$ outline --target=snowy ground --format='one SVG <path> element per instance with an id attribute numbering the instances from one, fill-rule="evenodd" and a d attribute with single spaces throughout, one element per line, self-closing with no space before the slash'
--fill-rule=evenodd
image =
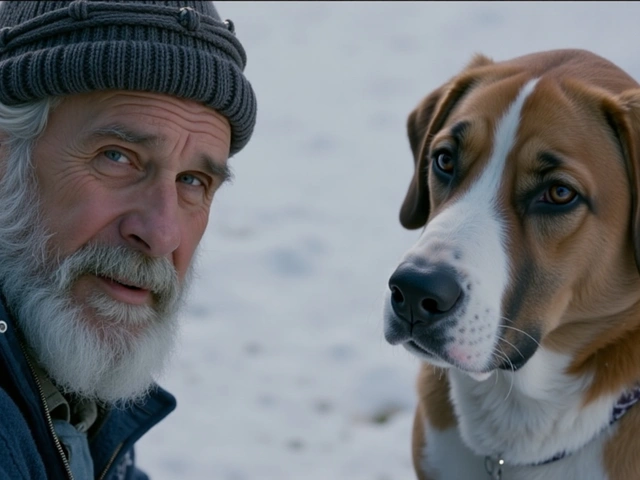
<path id="1" fill-rule="evenodd" d="M 640 80 L 640 46 L 637 35 L 640 3 L 399 3 L 313 3 L 219 3 L 220 16 L 232 19 L 249 56 L 246 73 L 256 89 L 259 102 L 258 124 L 251 144 L 231 161 L 237 180 L 218 194 L 202 249 L 198 277 L 185 316 L 181 349 L 161 384 L 178 396 L 179 408 L 139 443 L 139 462 L 156 480 L 181 479 L 243 480 L 401 480 L 413 478 L 410 460 L 410 431 L 414 405 L 413 380 L 418 365 L 402 348 L 388 346 L 382 337 L 381 304 L 387 280 L 401 254 L 418 236 L 402 230 L 396 217 L 413 168 L 405 131 L 406 116 L 423 96 L 456 73 L 478 51 L 498 60 L 543 49 L 571 47 L 587 48 L 612 60 Z"/>

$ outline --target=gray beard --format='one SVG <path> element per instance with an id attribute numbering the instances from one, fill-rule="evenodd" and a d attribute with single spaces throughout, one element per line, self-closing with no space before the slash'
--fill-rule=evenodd
<path id="1" fill-rule="evenodd" d="M 61 391 L 109 405 L 119 405 L 137 401 L 145 396 L 165 367 L 176 344 L 178 325 L 178 313 L 192 276 L 192 267 L 180 286 L 171 261 L 164 258 L 152 258 L 129 248 L 89 244 L 65 258 L 60 259 L 51 245 L 51 238 L 40 219 L 33 181 L 7 209 L 6 195 L 0 187 L 0 204 L 4 206 L 0 216 L 0 288 L 6 299 L 8 308 L 18 325 L 35 359 Z M 79 277 L 88 274 L 97 274 L 105 277 L 126 279 L 130 283 L 150 289 L 154 299 L 153 306 L 124 304 L 100 292 L 94 294 L 81 306 L 71 297 L 71 289 Z"/>

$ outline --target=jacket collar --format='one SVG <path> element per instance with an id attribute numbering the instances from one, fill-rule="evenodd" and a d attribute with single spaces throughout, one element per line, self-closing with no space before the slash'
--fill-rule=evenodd
<path id="1" fill-rule="evenodd" d="M 3 371 L 3 378 L 0 382 L 0 388 L 5 389 L 21 411 L 33 433 L 33 437 L 44 463 L 52 474 L 50 478 L 67 478 L 62 461 L 58 454 L 46 423 L 44 406 L 32 373 L 20 343 L 20 335 L 15 323 L 4 306 L 4 299 L 0 298 L 0 320 L 7 324 L 6 332 L 0 334 L 0 371 Z M 94 463 L 94 471 L 100 474 L 99 478 L 103 478 L 111 468 L 116 466 L 138 439 L 176 408 L 176 400 L 172 395 L 155 384 L 147 397 L 135 405 L 125 408 L 115 408 L 107 412 L 103 423 L 90 439 L 90 448 Z"/>

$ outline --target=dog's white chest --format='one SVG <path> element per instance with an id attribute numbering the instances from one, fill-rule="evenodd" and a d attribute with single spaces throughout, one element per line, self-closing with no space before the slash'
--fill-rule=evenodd
<path id="1" fill-rule="evenodd" d="M 484 457 L 476 455 L 464 444 L 457 429 L 453 428 L 443 431 L 439 431 L 433 428 L 427 423 L 425 427 L 427 441 L 423 454 L 422 469 L 434 480 L 489 480 L 493 478 L 486 470 Z M 543 465 L 533 466 L 515 466 L 505 465 L 502 469 L 501 480 L 607 480 L 608 478 L 603 468 L 602 449 L 608 435 L 602 434 L 579 451 L 563 459 Z"/>
<path id="2" fill-rule="evenodd" d="M 570 358 L 541 348 L 519 372 L 495 373 L 487 380 L 478 382 L 455 370 L 449 371 L 450 393 L 458 421 L 456 426 L 444 431 L 438 431 L 430 425 L 426 425 L 425 467 L 433 479 L 446 480 L 470 479 L 531 480 L 607 480 L 602 458 L 603 446 L 617 428 L 617 423 L 611 424 L 611 416 L 619 394 L 603 396 L 587 405 L 582 404 L 583 392 L 588 378 L 572 377 L 563 373 Z M 505 455 L 501 476 L 491 477 L 485 465 L 486 455 Z"/>

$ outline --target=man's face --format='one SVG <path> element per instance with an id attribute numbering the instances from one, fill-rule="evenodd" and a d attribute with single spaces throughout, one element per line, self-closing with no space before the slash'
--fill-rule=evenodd
<path id="1" fill-rule="evenodd" d="M 174 344 L 178 309 L 189 279 L 193 256 L 205 229 L 214 193 L 228 176 L 227 161 L 230 144 L 230 126 L 224 117 L 196 103 L 156 94 L 117 91 L 69 96 L 50 114 L 47 125 L 32 151 L 34 179 L 22 179 L 16 195 L 17 179 L 7 174 L 0 183 L 0 263 L 0 287 L 38 362 L 62 390 L 107 403 L 134 400 L 143 396 L 164 366 Z M 12 165 L 25 165 L 29 155 L 16 152 Z"/>
<path id="2" fill-rule="evenodd" d="M 125 247 L 153 258 L 167 259 L 175 269 L 179 283 L 183 282 L 208 221 L 209 210 L 215 192 L 227 177 L 227 161 L 230 144 L 230 128 L 226 118 L 197 103 L 163 95 L 137 92 L 115 91 L 75 95 L 66 98 L 51 114 L 46 128 L 34 148 L 33 157 L 41 214 L 47 230 L 52 236 L 48 245 L 52 253 L 64 259 L 90 244 Z M 71 294 L 77 305 L 83 306 L 87 322 L 95 322 L 95 309 L 89 306 L 91 297 L 101 295 L 126 305 L 154 307 L 158 299 L 150 287 L 133 278 L 115 278 L 98 273 L 83 273 L 71 287 Z"/>

